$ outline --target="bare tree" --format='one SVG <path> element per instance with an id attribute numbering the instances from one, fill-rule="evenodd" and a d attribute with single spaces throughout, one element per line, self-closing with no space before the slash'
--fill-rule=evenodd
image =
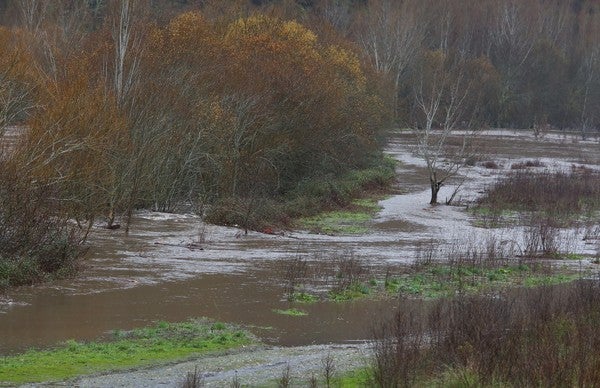
<path id="1" fill-rule="evenodd" d="M 112 5 L 111 26 L 111 32 L 114 46 L 113 75 L 114 90 L 116 94 L 119 105 L 123 104 L 126 97 L 132 88 L 138 72 L 141 58 L 141 51 L 143 35 L 141 24 L 136 18 L 140 18 L 141 8 L 141 0 L 115 0 Z"/>
<path id="2" fill-rule="evenodd" d="M 596 45 L 587 51 L 584 57 L 580 70 L 583 79 L 582 92 L 582 96 L 580 120 L 580 129 L 582 138 L 585 139 L 590 128 L 595 119 L 596 109 L 594 109 L 593 98 L 593 86 L 598 84 L 600 80 L 600 45 Z"/>
<path id="3" fill-rule="evenodd" d="M 439 51 L 425 53 L 423 65 L 415 82 L 413 95 L 416 122 L 413 129 L 417 139 L 417 143 L 414 150 L 416 155 L 425 161 L 427 168 L 431 190 L 431 197 L 430 204 L 437 204 L 439 191 L 443 184 L 450 178 L 457 175 L 459 171 L 465 164 L 473 152 L 472 143 L 475 136 L 475 118 L 477 111 L 477 101 L 474 97 L 477 93 L 476 80 L 470 74 L 473 69 L 469 60 L 459 57 L 452 57 Z M 459 137 L 459 142 L 449 143 L 449 137 Z"/>
<path id="4" fill-rule="evenodd" d="M 403 77 L 420 48 L 424 38 L 424 22 L 420 20 L 416 11 L 417 7 L 410 1 L 399 2 L 392 0 L 379 0 L 371 2 L 358 21 L 357 39 L 369 57 L 372 64 L 377 71 L 389 78 L 393 86 L 393 107 L 397 119 L 398 115 L 398 95 Z"/>

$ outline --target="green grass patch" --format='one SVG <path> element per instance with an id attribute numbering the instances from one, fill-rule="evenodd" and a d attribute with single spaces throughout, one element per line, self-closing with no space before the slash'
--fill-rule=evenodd
<path id="1" fill-rule="evenodd" d="M 565 254 L 560 255 L 559 254 L 560 258 L 568 260 L 582 260 L 586 258 L 584 255 L 576 253 L 567 253 Z"/>
<path id="2" fill-rule="evenodd" d="M 311 304 L 316 303 L 319 299 L 320 298 L 316 295 L 304 292 L 295 292 L 291 295 L 290 301 L 307 304 Z"/>
<path id="3" fill-rule="evenodd" d="M 478 266 L 454 266 L 437 264 L 428 266 L 418 271 L 388 279 L 384 286 L 388 293 L 432 299 L 454 295 L 458 292 L 471 293 L 481 293 L 505 288 L 522 286 L 527 287 L 533 287 L 543 285 L 552 285 L 571 282 L 578 279 L 581 275 L 561 272 L 549 273 L 538 272 L 535 268 L 525 265 L 512 265 L 495 268 L 490 268 Z"/>
<path id="4" fill-rule="evenodd" d="M 344 387 L 366 387 L 373 386 L 372 375 L 372 371 L 367 368 L 360 369 L 349 371 L 342 374 L 335 379 L 335 386 Z"/>
<path id="5" fill-rule="evenodd" d="M 366 284 L 357 282 L 350 285 L 351 286 L 338 290 L 331 290 L 328 294 L 328 296 L 331 301 L 340 302 L 349 301 L 369 296 L 372 292 L 371 288 Z"/>
<path id="6" fill-rule="evenodd" d="M 161 322 L 153 326 L 127 331 L 115 331 L 110 341 L 85 343 L 71 340 L 53 349 L 47 350 L 31 350 L 22 354 L 0 358 L 0 381 L 10 383 L 42 382 L 63 380 L 77 376 L 113 370 L 119 370 L 183 359 L 213 351 L 218 351 L 242 346 L 253 342 L 251 335 L 247 332 L 222 323 L 211 323 L 205 320 L 193 320 L 183 323 L 175 323 Z"/>
<path id="7" fill-rule="evenodd" d="M 273 312 L 277 314 L 291 316 L 297 317 L 301 316 L 305 316 L 309 314 L 308 313 L 302 310 L 292 308 L 288 309 L 284 309 L 286 310 L 278 309 L 274 309 Z"/>
<path id="8" fill-rule="evenodd" d="M 296 225 L 301 228 L 315 233 L 334 234 L 362 234 L 368 232 L 368 224 L 376 213 L 381 209 L 376 198 L 361 198 L 352 200 L 348 210 L 329 211 L 308 217 L 304 217 L 297 220 Z"/>
<path id="9" fill-rule="evenodd" d="M 302 218 L 297 221 L 297 226 L 303 229 L 306 229 L 314 233 L 333 234 L 362 234 L 368 231 L 367 223 L 372 219 L 371 213 L 360 211 L 333 211 L 323 213 L 315 216 Z"/>
<path id="10" fill-rule="evenodd" d="M 490 292 L 511 287 L 535 287 L 545 285 L 553 285 L 571 282 L 580 278 L 581 274 L 571 273 L 562 270 L 550 271 L 541 269 L 536 265 L 507 265 L 499 267 L 489 267 L 473 265 L 467 265 L 429 264 L 402 274 L 391 276 L 384 280 L 374 279 L 362 282 L 354 282 L 348 287 L 331 290 L 327 296 L 330 301 L 341 302 L 349 301 L 361 298 L 384 298 L 393 295 L 429 299 L 434 299 L 451 296 L 460 293 L 472 294 Z"/>

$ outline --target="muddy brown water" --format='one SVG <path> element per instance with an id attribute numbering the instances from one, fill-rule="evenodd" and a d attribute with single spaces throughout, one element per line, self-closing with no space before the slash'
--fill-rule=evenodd
<path id="1" fill-rule="evenodd" d="M 300 317 L 291 317 L 274 313 L 272 309 L 284 309 L 290 307 L 288 303 L 281 300 L 281 288 L 271 284 L 270 280 L 256 275 L 214 275 L 202 275 L 192 279 L 80 295 L 69 293 L 67 289 L 59 288 L 45 291 L 29 290 L 21 297 L 28 305 L 12 307 L 0 317 L 2 353 L 8 354 L 32 347 L 44 347 L 69 339 L 90 340 L 98 338 L 116 328 L 129 329 L 147 325 L 160 320 L 183 321 L 193 317 L 205 317 L 226 322 L 234 322 L 245 326 L 267 343 L 283 345 L 298 345 L 347 342 L 352 339 L 369 339 L 372 317 L 389 314 L 389 302 L 357 301 L 353 303 L 317 303 L 298 307 L 310 314 Z"/>
<path id="2" fill-rule="evenodd" d="M 148 325 L 161 320 L 174 322 L 201 317 L 244 325 L 266 342 L 281 345 L 302 345 L 358 341 L 370 338 L 373 325 L 394 311 L 394 300 L 359 300 L 348 303 L 320 302 L 310 305 L 289 305 L 285 300 L 281 263 L 301 255 L 312 260 L 332 260 L 341 252 L 353 252 L 367 265 L 377 271 L 412 262 L 421 243 L 432 240 L 446 241 L 478 230 L 469 223 L 468 216 L 459 208 L 428 206 L 426 171 L 416 160 L 412 165 L 406 146 L 407 138 L 402 135 L 393 135 L 387 152 L 405 162 L 398 167 L 398 193 L 381 202 L 383 210 L 372 222 L 371 232 L 358 236 L 325 236 L 296 232 L 282 237 L 253 233 L 241 237 L 238 229 L 203 225 L 196 216 L 141 213 L 135 218 L 132 233 L 126 238 L 121 231 L 94 230 L 82 272 L 75 278 L 38 286 L 15 289 L 0 297 L 0 354 L 11 354 L 33 347 L 48 347 L 67 339 L 88 340 L 100 338 L 115 329 L 129 329 Z M 507 172 L 513 159 L 536 158 L 564 163 L 600 164 L 600 145 L 592 142 L 581 144 L 559 139 L 540 142 L 528 136 L 508 132 L 490 135 L 487 150 L 491 159 L 498 159 L 507 166 L 501 171 L 476 170 L 470 180 L 469 190 L 476 190 L 490 180 Z M 284 309 L 295 306 L 309 313 L 305 317 L 291 317 L 274 313 L 273 309 Z M 191 242 L 199 242 L 205 250 L 191 250 L 185 246 Z"/>

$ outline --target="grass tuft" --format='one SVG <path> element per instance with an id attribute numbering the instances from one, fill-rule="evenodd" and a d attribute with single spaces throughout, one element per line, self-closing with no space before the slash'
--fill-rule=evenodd
<path id="1" fill-rule="evenodd" d="M 273 312 L 277 314 L 291 316 L 297 317 L 301 316 L 305 316 L 309 314 L 305 311 L 293 308 L 289 308 L 291 309 L 284 309 L 286 310 L 278 309 L 274 309 Z"/>

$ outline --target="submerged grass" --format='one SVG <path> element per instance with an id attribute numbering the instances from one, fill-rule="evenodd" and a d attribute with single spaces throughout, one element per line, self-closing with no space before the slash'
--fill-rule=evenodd
<path id="1" fill-rule="evenodd" d="M 150 365 L 189 357 L 207 352 L 223 350 L 242 346 L 253 342 L 251 335 L 247 332 L 222 323 L 211 323 L 205 320 L 193 320 L 183 323 L 173 323 L 161 322 L 153 326 L 127 331 L 114 331 L 111 341 L 85 343 L 71 340 L 54 349 L 48 350 L 31 350 L 26 353 L 0 358 L 0 382 L 13 383 L 56 381 L 93 373 Z"/>
<path id="2" fill-rule="evenodd" d="M 296 317 L 300 316 L 304 316 L 308 315 L 308 313 L 302 310 L 300 310 L 295 308 L 292 308 L 288 309 L 284 309 L 286 310 L 278 309 L 273 310 L 274 313 L 282 315 L 292 316 Z"/>
<path id="3" fill-rule="evenodd" d="M 458 293 L 471 294 L 486 293 L 514 287 L 532 287 L 553 285 L 571 282 L 581 278 L 580 274 L 573 273 L 562 270 L 550 270 L 546 267 L 542 268 L 536 264 L 528 265 L 524 264 L 495 267 L 489 267 L 473 265 L 461 265 L 439 264 L 435 263 L 423 266 L 417 270 L 409 270 L 408 273 L 390 276 L 385 279 L 372 279 L 368 282 L 355 282 L 343 288 L 334 289 L 328 293 L 328 299 L 337 302 L 344 302 L 367 297 L 374 298 L 382 298 L 399 295 L 412 298 L 435 299 L 451 296 Z"/>
<path id="4" fill-rule="evenodd" d="M 290 300 L 291 302 L 295 302 L 307 304 L 311 304 L 316 303 L 319 299 L 320 298 L 316 295 L 301 291 L 303 292 L 294 292 L 291 296 Z"/>
<path id="5" fill-rule="evenodd" d="M 365 297 L 371 295 L 373 291 L 370 286 L 370 285 L 358 282 L 354 282 L 347 287 L 340 289 L 331 290 L 328 295 L 330 301 L 340 302 L 349 301 Z"/>
<path id="6" fill-rule="evenodd" d="M 536 265 L 509 265 L 488 268 L 483 266 L 468 265 L 458 266 L 439 264 L 432 264 L 418 271 L 397 277 L 389 278 L 384 284 L 385 289 L 388 293 L 428 299 L 433 299 L 450 296 L 459 293 L 473 294 L 482 293 L 518 286 L 531 287 L 542 285 L 550 285 L 570 282 L 579 279 L 580 275 L 571 273 L 539 271 Z"/>

